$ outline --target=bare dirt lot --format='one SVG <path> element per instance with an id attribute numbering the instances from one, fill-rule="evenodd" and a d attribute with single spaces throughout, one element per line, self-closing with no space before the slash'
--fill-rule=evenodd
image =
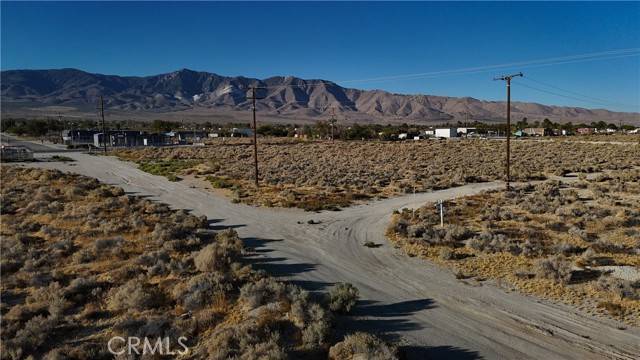
<path id="1" fill-rule="evenodd" d="M 605 314 L 637 326 L 640 322 L 640 170 L 608 171 L 589 180 L 582 176 L 580 180 L 567 183 L 548 181 L 534 185 L 516 187 L 513 191 L 492 191 L 447 202 L 445 226 L 441 226 L 437 205 L 431 202 L 415 210 L 406 209 L 394 215 L 387 235 L 410 255 L 424 257 L 455 270 L 459 278 L 477 281 L 496 279 L 527 293 L 568 303 L 590 312 Z"/>
<path id="2" fill-rule="evenodd" d="M 185 210 L 171 210 L 167 205 L 127 194 L 120 188 L 102 184 L 92 178 L 55 171 L 2 166 L 2 247 L 2 358 L 93 359 L 114 358 L 108 351 L 107 343 L 112 336 L 148 338 L 155 344 L 157 338 L 168 338 L 171 344 L 163 351 L 188 351 L 182 358 L 204 359 L 257 358 L 280 359 L 292 358 L 341 359 L 358 352 L 368 356 L 366 351 L 386 353 L 388 359 L 396 359 L 395 350 L 371 335 L 357 334 L 341 342 L 331 333 L 335 331 L 334 317 L 339 313 L 351 311 L 357 299 L 357 289 L 344 284 L 332 288 L 329 294 L 311 294 L 295 285 L 279 282 L 265 273 L 251 268 L 252 249 L 247 249 L 234 230 L 210 231 L 206 217 L 190 215 Z M 121 351 L 119 342 L 113 351 Z"/>
<path id="3" fill-rule="evenodd" d="M 232 226 L 245 242 L 256 249 L 263 268 L 308 289 L 324 290 L 336 281 L 351 282 L 360 289 L 361 302 L 345 325 L 352 330 L 368 330 L 398 339 L 412 359 L 445 358 L 449 359 L 500 358 L 634 359 L 640 350 L 640 329 L 600 316 L 595 316 L 560 303 L 523 295 L 489 279 L 483 282 L 459 280 L 448 270 L 416 257 L 408 257 L 385 241 L 384 233 L 394 209 L 413 208 L 441 199 L 448 200 L 504 186 L 500 182 L 478 183 L 437 191 L 405 195 L 351 207 L 339 212 L 308 213 L 293 209 L 276 209 L 235 204 L 216 194 L 191 187 L 185 182 L 170 182 L 165 178 L 140 171 L 132 164 L 110 157 L 68 154 L 77 161 L 71 163 L 47 162 L 28 164 L 34 166 L 60 169 L 92 176 L 106 182 L 169 204 L 177 209 L 187 209 L 216 221 L 215 226 Z M 368 242 L 375 243 L 376 247 L 363 246 Z"/>
<path id="4" fill-rule="evenodd" d="M 253 183 L 253 147 L 246 143 L 218 143 L 205 147 L 157 148 L 135 150 L 121 150 L 114 153 L 121 158 L 138 163 L 141 169 L 153 174 L 167 176 L 170 180 L 179 181 L 181 177 L 192 176 L 209 183 L 216 188 L 226 189 L 234 201 L 262 206 L 299 207 L 308 210 L 337 209 L 363 200 L 447 188 L 459 185 L 502 179 L 504 171 L 504 142 L 483 140 L 432 140 L 416 142 L 334 142 L 268 143 L 260 144 L 259 158 L 260 162 L 261 188 L 256 192 Z M 573 172 L 595 172 L 607 169 L 622 169 L 640 165 L 640 145 L 632 143 L 616 144 L 604 144 L 558 141 L 547 142 L 527 141 L 515 141 L 512 152 L 512 176 L 515 181 L 535 180 Z"/>

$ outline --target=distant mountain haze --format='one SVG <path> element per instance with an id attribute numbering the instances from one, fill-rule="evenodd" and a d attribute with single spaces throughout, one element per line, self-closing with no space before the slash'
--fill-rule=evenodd
<path id="1" fill-rule="evenodd" d="M 106 110 L 123 118 L 150 119 L 170 117 L 176 119 L 207 119 L 208 113 L 216 119 L 227 117 L 231 120 L 247 120 L 247 112 L 251 107 L 248 90 L 251 86 L 265 87 L 258 91 L 258 96 L 265 98 L 257 102 L 258 111 L 269 121 L 307 121 L 326 120 L 334 110 L 339 117 L 354 122 L 377 122 L 438 123 L 462 121 L 498 121 L 505 118 L 505 102 L 484 101 L 468 97 L 463 98 L 428 95 L 402 95 L 379 90 L 362 90 L 342 87 L 330 81 L 315 79 L 307 80 L 289 76 L 260 79 L 221 76 L 216 74 L 185 69 L 161 75 L 138 77 L 95 74 L 73 69 L 49 70 L 10 70 L 1 72 L 1 98 L 4 116 L 17 115 L 40 115 L 57 113 L 95 116 L 95 103 L 100 95 L 104 96 Z M 512 120 L 517 121 L 526 116 L 530 122 L 547 118 L 554 121 L 574 123 L 600 121 L 640 125 L 640 113 L 614 112 L 602 109 L 588 109 L 576 107 L 550 106 L 534 103 L 512 102 Z"/>

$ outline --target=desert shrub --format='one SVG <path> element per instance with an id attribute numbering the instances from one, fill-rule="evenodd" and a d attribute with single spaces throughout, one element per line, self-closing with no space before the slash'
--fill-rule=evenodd
<path id="1" fill-rule="evenodd" d="M 239 300 L 245 304 L 249 309 L 254 309 L 262 305 L 278 301 L 286 295 L 289 285 L 279 282 L 272 278 L 264 278 L 252 283 L 245 284 L 242 288 L 241 287 Z"/>
<path id="2" fill-rule="evenodd" d="M 287 355 L 280 342 L 281 341 L 278 333 L 272 333 L 260 327 L 253 321 L 250 321 L 245 324 L 240 324 L 234 327 L 226 327 L 217 330 L 206 340 L 202 355 L 214 360 L 235 359 L 264 359 L 283 360 L 287 359 Z"/>
<path id="3" fill-rule="evenodd" d="M 596 283 L 596 287 L 601 290 L 609 292 L 614 294 L 620 298 L 624 298 L 634 300 L 640 300 L 640 281 L 633 281 L 615 278 L 610 276 L 601 276 Z"/>
<path id="4" fill-rule="evenodd" d="M 26 322 L 23 328 L 18 331 L 12 339 L 5 344 L 9 353 L 14 355 L 13 358 L 20 358 L 22 354 L 29 354 L 45 344 L 47 340 L 58 323 L 58 319 L 50 317 L 36 316 Z"/>
<path id="5" fill-rule="evenodd" d="M 344 313 L 349 313 L 356 303 L 359 297 L 359 292 L 357 288 L 351 284 L 347 283 L 339 283 L 331 288 L 329 292 L 329 307 L 332 311 Z"/>
<path id="6" fill-rule="evenodd" d="M 304 304 L 300 302 L 295 302 L 298 304 L 299 312 L 305 314 L 297 317 L 305 319 L 297 325 L 303 328 L 302 334 L 302 338 L 304 345 L 310 348 L 315 348 L 324 344 L 329 336 L 331 331 L 331 316 L 329 312 L 324 309 L 319 303 L 308 304 Z"/>
<path id="7" fill-rule="evenodd" d="M 475 250 L 489 253 L 504 252 L 508 252 L 514 255 L 518 255 L 522 252 L 522 248 L 518 242 L 509 238 L 503 234 L 492 233 L 491 231 L 486 230 L 467 241 L 466 246 Z"/>
<path id="8" fill-rule="evenodd" d="M 455 253 L 449 248 L 442 248 L 439 253 L 439 258 L 443 260 L 454 260 L 455 258 Z"/>
<path id="9" fill-rule="evenodd" d="M 76 302 L 85 302 L 88 298 L 94 294 L 96 294 L 100 291 L 98 282 L 93 278 L 78 277 L 72 280 L 69 284 L 64 290 L 64 296 L 67 298 Z"/>
<path id="10" fill-rule="evenodd" d="M 197 269 L 202 272 L 220 270 L 228 268 L 233 261 L 241 254 L 243 247 L 242 241 L 239 238 L 234 230 L 226 230 L 217 234 L 215 243 L 209 244 L 197 253 L 194 258 L 194 263 Z"/>
<path id="11" fill-rule="evenodd" d="M 407 227 L 407 236 L 411 237 L 416 238 L 422 237 L 425 232 L 425 227 L 421 225 L 411 225 Z"/>
<path id="12" fill-rule="evenodd" d="M 229 188 L 233 186 L 232 182 L 225 178 L 212 176 L 207 176 L 206 179 L 211 183 L 214 188 Z"/>
<path id="13" fill-rule="evenodd" d="M 616 303 L 609 301 L 605 301 L 598 303 L 597 307 L 605 310 L 611 315 L 615 317 L 619 317 L 624 316 L 625 312 L 625 310 L 623 306 L 617 303 Z"/>
<path id="14" fill-rule="evenodd" d="M 548 258 L 539 260 L 536 264 L 536 275 L 541 278 L 552 280 L 559 283 L 566 283 L 570 280 L 571 274 L 571 265 L 564 257 L 560 256 L 554 256 Z"/>
<path id="15" fill-rule="evenodd" d="M 59 241 L 53 242 L 50 246 L 51 251 L 60 253 L 62 255 L 66 256 L 72 253 L 74 249 L 74 244 L 72 240 L 68 239 L 64 239 Z"/>
<path id="16" fill-rule="evenodd" d="M 331 347 L 329 351 L 329 359 L 335 360 L 350 359 L 388 360 L 398 359 L 395 348 L 388 345 L 376 336 L 369 334 L 359 332 L 345 336 L 344 340 Z"/>
<path id="17" fill-rule="evenodd" d="M 573 226 L 569 228 L 568 233 L 569 234 L 574 236 L 578 238 L 586 241 L 589 238 L 587 232 L 579 227 Z"/>
<path id="18" fill-rule="evenodd" d="M 572 244 L 565 241 L 562 242 L 556 245 L 556 252 L 565 256 L 569 256 L 574 255 L 580 253 L 583 249 L 578 246 Z"/>
<path id="19" fill-rule="evenodd" d="M 96 254 L 94 249 L 89 248 L 85 248 L 80 250 L 73 254 L 73 259 L 74 263 L 81 264 L 87 263 L 92 261 L 96 259 Z"/>
<path id="20" fill-rule="evenodd" d="M 525 256 L 525 257 L 534 258 L 542 256 L 545 250 L 544 245 L 541 241 L 528 238 L 524 243 L 520 245 L 521 250 L 521 254 Z"/>
<path id="21" fill-rule="evenodd" d="M 50 318 L 59 318 L 68 306 L 64 296 L 64 291 L 58 282 L 52 282 L 48 286 L 34 289 L 27 298 L 27 303 L 46 307 L 49 314 L 50 314 Z"/>
<path id="22" fill-rule="evenodd" d="M 612 243 L 612 242 L 601 239 L 589 245 L 594 251 L 602 253 L 621 253 L 626 252 L 626 248 L 624 245 Z"/>
<path id="23" fill-rule="evenodd" d="M 122 246 L 125 240 L 121 237 L 117 237 L 115 238 L 103 239 L 99 239 L 94 242 L 94 248 L 97 253 L 98 253 L 118 247 Z"/>
<path id="24" fill-rule="evenodd" d="M 400 236 L 406 236 L 408 235 L 408 231 L 407 229 L 409 225 L 408 221 L 401 216 L 401 215 L 398 214 L 393 216 L 387 231 L 393 234 L 396 234 Z"/>
<path id="25" fill-rule="evenodd" d="M 147 272 L 149 276 L 164 275 L 170 271 L 170 264 L 172 260 L 169 254 L 166 250 L 162 249 L 163 250 L 152 251 L 141 255 L 136 259 L 136 263 L 143 266 L 147 267 Z"/>
<path id="26" fill-rule="evenodd" d="M 206 306 L 210 305 L 216 295 L 223 296 L 233 288 L 229 279 L 223 273 L 213 273 L 212 272 L 195 275 L 185 283 L 179 284 L 173 291 L 173 297 L 187 309 L 192 310 L 200 309 Z"/>
<path id="27" fill-rule="evenodd" d="M 126 283 L 119 287 L 112 289 L 108 295 L 107 305 L 110 309 L 119 310 L 127 310 L 131 309 L 136 310 L 145 310 L 159 305 L 161 295 L 155 287 L 148 284 L 141 278 L 136 278 L 126 282 Z"/>

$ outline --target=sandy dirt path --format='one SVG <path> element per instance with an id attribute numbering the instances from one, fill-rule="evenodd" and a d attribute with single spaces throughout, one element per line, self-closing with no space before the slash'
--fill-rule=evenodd
<path id="1" fill-rule="evenodd" d="M 97 178 L 103 182 L 123 187 L 128 192 L 148 196 L 177 208 L 187 209 L 210 218 L 213 228 L 234 227 L 257 254 L 254 259 L 258 266 L 312 290 L 323 289 L 335 282 L 351 282 L 360 289 L 362 299 L 354 315 L 343 321 L 350 330 L 362 329 L 390 334 L 406 345 L 413 359 L 473 359 L 477 358 L 498 359 L 637 359 L 640 352 L 640 329 L 625 327 L 620 323 L 586 314 L 564 305 L 556 304 L 501 289 L 488 282 L 477 284 L 456 280 L 452 273 L 420 259 L 407 257 L 388 243 L 384 236 L 384 230 L 394 209 L 417 207 L 428 201 L 444 200 L 475 193 L 500 186 L 497 182 L 468 185 L 446 190 L 404 196 L 352 207 L 338 212 L 307 213 L 296 209 L 269 209 L 231 203 L 228 199 L 193 188 L 182 182 L 169 182 L 165 178 L 144 173 L 131 164 L 109 157 L 73 153 L 66 155 L 78 161 L 71 163 L 42 162 L 29 165 L 60 169 Z M 369 248 L 362 245 L 366 240 L 381 244 L 379 248 Z M 307 224 L 310 219 L 317 220 L 320 224 Z"/>

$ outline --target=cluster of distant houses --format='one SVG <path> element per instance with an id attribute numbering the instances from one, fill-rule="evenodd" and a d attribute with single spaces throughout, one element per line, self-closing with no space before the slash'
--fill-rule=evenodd
<path id="1" fill-rule="evenodd" d="M 494 135 L 498 135 L 494 132 L 489 131 L 489 132 L 481 134 L 477 128 L 471 127 L 444 127 L 440 128 L 437 128 L 422 130 L 417 134 L 401 133 L 396 137 L 400 140 L 404 140 L 408 139 L 419 140 L 429 138 L 445 138 L 468 137 L 475 137 L 483 135 L 496 136 Z"/>
<path id="2" fill-rule="evenodd" d="M 429 138 L 445 138 L 468 137 L 489 137 L 503 135 L 492 130 L 480 131 L 479 129 L 471 127 L 445 127 L 423 130 L 417 134 L 401 133 L 396 136 L 400 140 L 405 140 L 409 139 L 418 140 Z M 516 137 L 532 137 L 555 136 L 589 135 L 594 134 L 611 134 L 620 132 L 620 130 L 607 128 L 608 129 L 599 129 L 590 127 L 578 128 L 574 131 L 563 129 L 553 129 L 541 127 L 531 127 L 518 130 L 512 134 Z M 640 127 L 626 132 L 628 134 L 640 134 Z"/>
<path id="3" fill-rule="evenodd" d="M 589 127 L 577 128 L 574 132 L 570 130 L 562 129 L 554 129 L 539 127 L 535 128 L 525 128 L 517 131 L 513 134 L 517 137 L 532 136 L 560 136 L 581 135 L 604 134 L 612 134 L 620 132 L 620 130 L 611 128 L 601 129 Z M 640 128 L 639 128 L 626 132 L 631 134 L 635 134 L 639 133 Z"/>
<path id="4" fill-rule="evenodd" d="M 160 132 L 150 132 L 134 130 L 109 130 L 105 132 L 97 130 L 73 129 L 71 130 L 63 130 L 61 136 L 62 142 L 66 145 L 74 147 L 102 147 L 106 144 L 109 147 L 126 147 L 180 145 L 203 143 L 206 139 L 220 137 L 221 133 L 195 130 Z M 253 130 L 246 128 L 233 128 L 229 133 L 229 137 L 247 137 L 253 135 Z"/>

